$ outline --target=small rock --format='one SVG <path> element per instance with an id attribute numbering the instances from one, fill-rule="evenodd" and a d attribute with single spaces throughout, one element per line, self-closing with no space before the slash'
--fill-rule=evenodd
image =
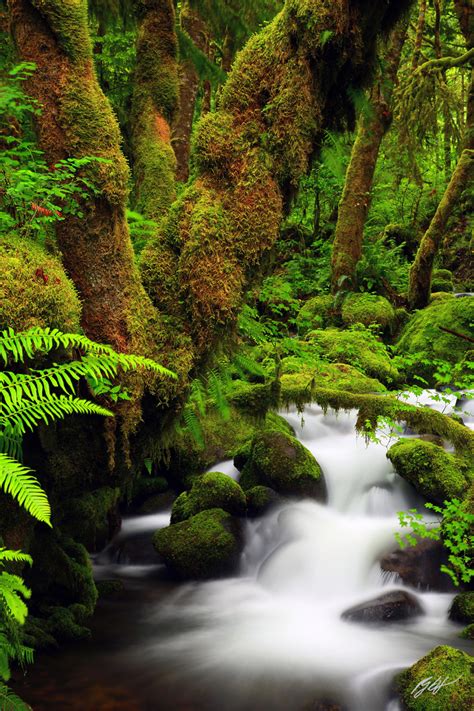
<path id="1" fill-rule="evenodd" d="M 346 611 L 342 614 L 342 618 L 352 621 L 366 623 L 394 622 L 411 618 L 422 613 L 422 609 L 416 598 L 412 595 L 404 591 L 393 591 L 381 595 L 374 599 L 355 606 Z"/>

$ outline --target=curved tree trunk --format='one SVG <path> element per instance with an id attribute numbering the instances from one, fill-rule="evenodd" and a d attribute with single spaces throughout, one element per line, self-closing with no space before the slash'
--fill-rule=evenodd
<path id="1" fill-rule="evenodd" d="M 474 150 L 465 149 L 462 153 L 454 172 L 432 220 L 422 239 L 414 262 L 410 270 L 410 275 L 408 299 L 411 309 L 417 309 L 425 307 L 428 303 L 430 295 L 432 271 L 436 255 L 443 239 L 447 222 L 463 191 L 473 175 L 474 161 Z"/>
<path id="2" fill-rule="evenodd" d="M 146 217 L 158 220 L 166 213 L 175 197 L 175 180 L 176 160 L 171 144 L 171 124 L 178 109 L 178 72 L 174 6 L 172 0 L 135 0 L 135 8 L 138 24 L 137 54 L 132 109 L 132 128 L 133 170 L 135 181 L 135 208 Z"/>
<path id="3" fill-rule="evenodd" d="M 422 46 L 426 20 L 427 0 L 420 0 L 419 7 L 419 11 L 412 59 L 412 69 L 415 70 L 420 63 Z"/>
<path id="4" fill-rule="evenodd" d="M 218 110 L 202 118 L 196 132 L 195 154 L 197 178 L 174 205 L 161 235 L 143 252 L 144 278 L 156 302 L 180 318 L 183 329 L 191 333 L 196 348 L 195 357 L 201 360 L 216 348 L 216 342 L 229 333 L 242 303 L 243 296 L 264 254 L 275 242 L 284 212 L 326 129 L 339 129 L 354 117 L 347 91 L 363 84 L 373 63 L 377 36 L 391 28 L 411 3 L 391 0 L 379 4 L 362 0 L 287 0 L 281 13 L 259 33 L 253 36 L 239 55 L 221 95 Z"/>
<path id="5" fill-rule="evenodd" d="M 176 176 L 178 181 L 186 182 L 189 176 L 189 167 L 191 135 L 197 95 L 199 87 L 200 79 L 192 61 L 188 59 L 181 62 L 179 71 L 180 81 L 180 110 L 173 125 L 173 145 L 177 161 L 177 169 Z M 209 44 L 208 31 L 205 23 L 194 8 L 190 6 L 189 2 L 184 2 L 181 11 L 181 23 L 183 28 L 188 34 L 197 48 L 207 55 L 209 50 Z"/>
<path id="6" fill-rule="evenodd" d="M 36 118 L 39 143 L 50 165 L 67 157 L 93 156 L 103 158 L 108 162 L 90 164 L 83 169 L 84 176 L 94 184 L 99 193 L 81 202 L 83 217 L 68 216 L 57 225 L 57 238 L 65 266 L 76 286 L 83 302 L 82 326 L 87 335 L 98 341 L 111 344 L 120 351 L 151 352 L 151 341 L 147 326 L 155 313 L 142 287 L 135 263 L 125 215 L 128 175 L 127 164 L 121 152 L 119 128 L 110 107 L 97 82 L 88 28 L 87 3 L 83 0 L 9 0 L 11 31 L 21 60 L 35 63 L 37 68 L 32 77 L 25 82 L 26 91 L 42 105 L 42 113 Z"/>
<path id="7" fill-rule="evenodd" d="M 333 247 L 331 287 L 333 293 L 338 292 L 344 280 L 344 289 L 355 287 L 355 271 L 362 254 L 363 233 L 369 209 L 374 175 L 382 140 L 391 125 L 391 101 L 409 21 L 404 19 L 393 32 L 385 54 L 384 71 L 383 77 L 371 91 L 370 100 L 370 112 L 362 115 L 359 121 L 356 139 L 352 149 L 351 158 L 346 175 L 343 193 L 339 206 Z"/>

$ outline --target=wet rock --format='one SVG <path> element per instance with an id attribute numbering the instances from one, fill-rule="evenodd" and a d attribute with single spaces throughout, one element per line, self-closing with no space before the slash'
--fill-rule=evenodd
<path id="1" fill-rule="evenodd" d="M 382 558 L 380 564 L 383 571 L 397 573 L 404 584 L 423 590 L 430 590 L 438 592 L 448 592 L 456 589 L 448 575 L 440 571 L 441 565 L 447 563 L 447 554 L 441 543 L 437 541 L 421 540 L 416 546 L 388 553 Z"/>
<path id="2" fill-rule="evenodd" d="M 276 505 L 283 500 L 279 494 L 269 487 L 263 486 L 256 486 L 247 491 L 247 510 L 248 516 L 253 517 L 261 516 L 268 511 L 271 507 Z"/>
<path id="3" fill-rule="evenodd" d="M 171 523 L 174 524 L 186 520 L 202 511 L 219 508 L 235 516 L 243 516 L 246 512 L 246 497 L 240 485 L 228 476 L 219 472 L 210 472 L 196 479 L 190 491 L 181 493 L 172 505 Z"/>
<path id="4" fill-rule="evenodd" d="M 243 543 L 239 520 L 221 509 L 206 510 L 186 520 L 171 525 L 156 532 L 153 538 L 155 548 L 171 572 L 181 579 L 207 579 L 220 577 L 234 571 L 238 563 Z"/>
<path id="5" fill-rule="evenodd" d="M 422 614 L 422 609 L 415 596 L 403 591 L 393 591 L 382 595 L 372 600 L 362 603 L 351 608 L 342 614 L 342 618 L 348 620 L 355 622 L 367 623 L 394 622 L 411 618 L 416 616 Z"/>
<path id="6" fill-rule="evenodd" d="M 457 595 L 454 599 L 449 612 L 450 619 L 465 624 L 469 624 L 474 623 L 474 592 L 464 592 Z"/>
<path id="7" fill-rule="evenodd" d="M 242 471 L 240 483 L 245 492 L 258 485 L 269 487 L 284 495 L 307 496 L 321 501 L 325 500 L 327 495 L 325 481 L 320 467 L 313 455 L 295 438 L 287 434 L 274 430 L 270 430 L 256 435 L 252 441 L 250 455 Z"/>
<path id="8" fill-rule="evenodd" d="M 322 699 L 318 700 L 315 700 L 305 704 L 301 711 L 347 711 L 346 707 L 344 707 L 337 702 L 332 700 L 326 699 Z"/>

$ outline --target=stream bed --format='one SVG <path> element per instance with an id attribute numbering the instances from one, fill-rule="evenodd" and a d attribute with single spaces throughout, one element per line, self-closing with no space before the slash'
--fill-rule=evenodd
<path id="1" fill-rule="evenodd" d="M 118 536 L 94 561 L 97 578 L 121 578 L 126 586 L 118 599 L 100 601 L 93 622 L 93 640 L 42 655 L 17 689 L 35 711 L 154 711 L 314 711 L 321 700 L 329 700 L 351 711 L 395 711 L 399 707 L 389 691 L 395 674 L 441 643 L 467 649 L 468 643 L 458 637 L 461 627 L 448 620 L 448 611 L 455 593 L 436 593 L 410 588 L 380 568 L 381 556 L 398 548 L 393 534 L 400 529 L 396 512 L 424 505 L 422 499 L 394 471 L 386 455 L 390 435 L 381 433 L 379 443 L 368 443 L 354 432 L 356 413 L 323 413 L 318 406 L 309 406 L 302 415 L 294 411 L 281 413 L 294 429 L 299 440 L 314 454 L 323 469 L 328 489 L 327 505 L 308 500 L 290 501 L 258 519 L 246 521 L 244 551 L 238 576 L 209 582 L 178 584 L 169 578 L 150 545 L 151 533 L 169 522 L 169 512 L 126 519 Z M 422 614 L 405 621 L 367 625 L 340 618 L 347 609 L 393 590 L 406 591 L 415 596 Z M 238 476 L 231 462 L 224 462 L 211 469 Z"/>

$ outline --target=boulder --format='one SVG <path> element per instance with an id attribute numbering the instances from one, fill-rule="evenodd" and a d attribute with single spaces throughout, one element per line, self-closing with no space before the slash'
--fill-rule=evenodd
<path id="1" fill-rule="evenodd" d="M 465 624 L 470 624 L 474 623 L 474 592 L 463 592 L 457 595 L 454 599 L 449 612 L 450 619 Z"/>
<path id="2" fill-rule="evenodd" d="M 462 651 L 446 646 L 438 646 L 406 670 L 398 674 L 395 679 L 395 685 L 405 710 L 410 711 L 464 711 L 474 708 L 474 680 L 473 676 L 474 658 Z M 428 688 L 433 684 L 433 689 Z"/>
<path id="3" fill-rule="evenodd" d="M 218 508 L 237 516 L 246 515 L 246 498 L 241 486 L 227 475 L 219 472 L 210 472 L 196 479 L 190 491 L 181 493 L 173 504 L 170 523 L 174 524 L 187 519 L 202 511 Z"/>
<path id="4" fill-rule="evenodd" d="M 342 614 L 342 618 L 354 622 L 369 624 L 384 622 L 396 622 L 414 617 L 420 615 L 423 611 L 416 597 L 404 591 L 400 590 L 386 593 L 370 601 L 364 602 L 349 609 Z"/>
<path id="5" fill-rule="evenodd" d="M 469 478 L 468 467 L 465 461 L 454 455 L 447 452 L 441 447 L 433 443 L 417 439 L 401 439 L 388 450 L 387 454 L 397 473 L 416 488 L 418 492 L 431 501 L 441 504 L 447 499 L 458 498 L 462 499 L 469 487 Z"/>
<path id="6" fill-rule="evenodd" d="M 397 550 L 387 554 L 381 559 L 381 569 L 386 572 L 392 572 L 397 573 L 404 584 L 423 590 L 430 590 L 438 592 L 448 592 L 455 589 L 454 585 L 449 576 L 440 571 L 440 566 L 448 563 L 448 555 L 441 542 L 429 540 L 420 540 L 416 546 Z"/>
<path id="7" fill-rule="evenodd" d="M 268 487 L 283 495 L 307 496 L 322 501 L 326 499 L 326 487 L 323 475 L 320 467 L 313 455 L 294 437 L 278 431 L 270 430 L 256 435 L 252 441 L 250 456 L 247 461 L 241 473 L 240 484 L 245 491 L 259 485 Z"/>
<path id="8" fill-rule="evenodd" d="M 366 326 L 376 326 L 382 330 L 393 328 L 396 318 L 395 310 L 391 304 L 385 297 L 366 293 L 355 293 L 347 296 L 343 303 L 342 310 L 342 320 L 347 325 L 352 325 L 360 323 Z"/>
<path id="9" fill-rule="evenodd" d="M 207 579 L 220 577 L 233 572 L 237 567 L 243 543 L 241 534 L 239 521 L 223 510 L 218 508 L 204 511 L 186 520 L 159 530 L 154 534 L 153 541 L 156 550 L 172 573 L 181 579 Z"/>

